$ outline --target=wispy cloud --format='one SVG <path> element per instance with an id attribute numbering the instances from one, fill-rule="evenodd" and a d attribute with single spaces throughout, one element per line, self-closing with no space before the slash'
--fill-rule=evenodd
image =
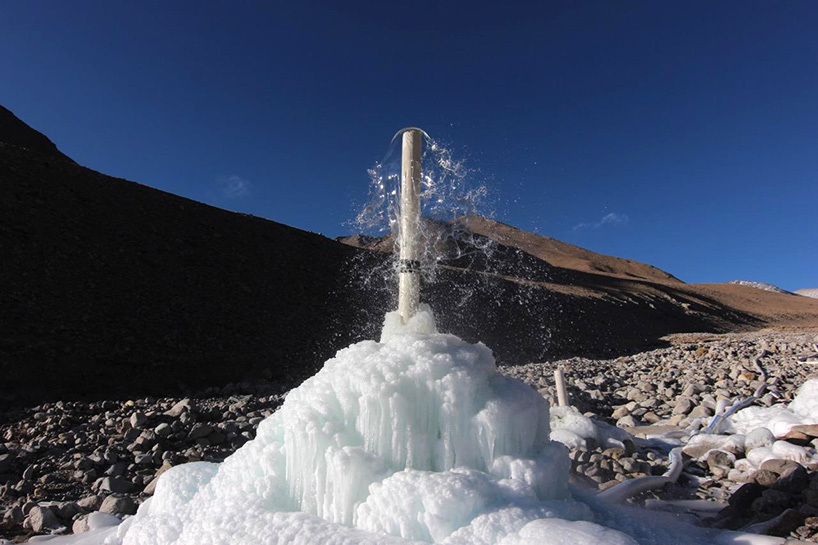
<path id="1" fill-rule="evenodd" d="M 624 214 L 614 213 L 608 213 L 596 222 L 590 223 L 579 223 L 572 228 L 572 231 L 576 231 L 584 229 L 597 229 L 606 225 L 618 225 L 627 223 L 629 220 L 628 216 Z"/>
<path id="2" fill-rule="evenodd" d="M 221 179 L 220 178 L 219 182 L 223 195 L 230 199 L 240 198 L 250 194 L 251 185 L 249 181 L 235 174 Z"/>

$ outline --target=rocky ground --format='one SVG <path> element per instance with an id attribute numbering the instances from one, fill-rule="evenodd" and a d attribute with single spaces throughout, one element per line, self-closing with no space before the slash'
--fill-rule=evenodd
<path id="1" fill-rule="evenodd" d="M 0 413 L 0 536 L 20 543 L 35 534 L 80 532 L 87 528 L 87 514 L 99 510 L 120 517 L 131 514 L 152 493 L 157 477 L 171 466 L 195 460 L 221 461 L 254 436 L 256 425 L 279 406 L 289 385 L 252 385 L 243 384 L 185 399 L 145 399 L 93 402 L 57 402 Z M 524 380 L 554 400 L 553 371 L 564 368 L 572 405 L 589 416 L 622 427 L 636 436 L 622 448 L 604 448 L 588 439 L 584 447 L 571 450 L 574 484 L 587 489 L 606 489 L 633 477 L 663 474 L 667 465 L 666 452 L 641 438 L 655 431 L 694 429 L 712 415 L 719 400 L 752 395 L 763 380 L 753 362 L 757 357 L 776 384 L 771 384 L 759 401 L 763 406 L 790 400 L 800 385 L 818 369 L 796 359 L 811 352 L 814 333 L 768 332 L 721 335 L 677 335 L 669 338 L 669 347 L 610 360 L 573 359 L 503 368 L 504 372 Z M 711 455 L 686 446 L 687 467 L 677 483 L 632 499 L 637 503 L 664 509 L 684 507 L 699 523 L 733 529 L 748 528 L 764 533 L 818 542 L 818 471 L 807 462 L 769 460 L 757 470 L 747 465 L 743 446 L 719 445 Z M 789 439 L 792 446 L 815 448 L 813 436 L 803 434 Z M 710 499 L 705 510 L 700 503 L 677 500 Z"/>
<path id="2" fill-rule="evenodd" d="M 790 401 L 807 378 L 818 378 L 818 367 L 798 360 L 814 352 L 815 333 L 764 332 L 720 335 L 674 335 L 667 338 L 672 346 L 609 360 L 579 358 L 507 368 L 503 371 L 534 386 L 555 405 L 554 370 L 564 369 L 571 404 L 590 417 L 619 426 L 639 438 L 667 432 L 695 431 L 710 421 L 719 400 L 752 396 L 763 381 L 754 363 L 757 358 L 769 374 L 768 386 L 756 404 L 766 406 Z M 683 449 L 687 464 L 677 484 L 634 498 L 633 502 L 661 508 L 676 504 L 702 524 L 736 530 L 741 529 L 818 543 L 818 469 L 811 461 L 768 460 L 756 468 L 747 463 L 751 445 L 733 444 L 726 435 L 720 438 L 708 435 L 703 443 L 691 443 Z M 589 441 L 585 448 L 571 449 L 575 483 L 594 489 L 606 489 L 628 479 L 648 475 L 660 475 L 667 470 L 666 449 L 650 447 L 650 442 L 637 440 L 624 448 L 604 448 Z M 795 451 L 795 458 L 818 446 L 818 429 L 811 427 L 800 434 L 792 433 L 787 442 L 804 451 Z M 695 499 L 712 501 L 705 508 Z"/>
<path id="3" fill-rule="evenodd" d="M 254 437 L 256 426 L 282 403 L 285 391 L 272 384 L 252 386 L 246 384 L 201 392 L 201 397 L 180 399 L 141 399 L 124 401 L 80 402 L 57 402 L 0 413 L 0 514 L 0 535 L 19 543 L 34 534 L 65 533 L 84 531 L 88 514 L 96 510 L 122 517 L 134 513 L 138 505 L 151 494 L 159 475 L 172 466 L 191 461 L 221 461 Z M 230 394 L 234 391 L 247 392 L 254 390 L 254 394 Z"/>

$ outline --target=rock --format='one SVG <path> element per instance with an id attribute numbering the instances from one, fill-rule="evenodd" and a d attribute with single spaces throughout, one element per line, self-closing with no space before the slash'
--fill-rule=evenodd
<path id="1" fill-rule="evenodd" d="M 17 506 L 13 506 L 6 510 L 3 517 L 4 519 L 12 521 L 15 524 L 21 524 L 25 518 L 22 508 L 18 504 Z"/>
<path id="2" fill-rule="evenodd" d="M 67 501 L 58 503 L 56 507 L 57 509 L 57 515 L 60 519 L 65 520 L 71 520 L 74 516 L 80 512 L 80 508 L 76 502 Z"/>
<path id="3" fill-rule="evenodd" d="M 704 457 L 702 461 L 706 463 L 714 477 L 718 479 L 724 477 L 733 466 L 736 460 L 734 455 L 725 451 L 715 449 L 709 451 Z"/>
<path id="4" fill-rule="evenodd" d="M 761 496 L 752 502 L 751 510 L 760 516 L 766 518 L 778 515 L 791 505 L 791 495 L 779 490 L 768 489 L 763 491 Z"/>
<path id="5" fill-rule="evenodd" d="M 792 427 L 791 431 L 805 435 L 812 438 L 818 438 L 818 424 L 811 424 L 807 425 L 797 425 Z"/>
<path id="6" fill-rule="evenodd" d="M 775 456 L 780 459 L 801 463 L 806 463 L 810 459 L 810 455 L 806 448 L 792 444 L 786 441 L 775 441 L 772 446 L 772 451 Z"/>
<path id="7" fill-rule="evenodd" d="M 84 511 L 95 511 L 99 509 L 103 500 L 102 496 L 94 495 L 84 497 L 76 502 L 79 508 Z"/>
<path id="8" fill-rule="evenodd" d="M 672 414 L 681 414 L 686 415 L 693 409 L 694 405 L 693 401 L 687 397 L 680 397 L 676 402 L 673 409 Z"/>
<path id="9" fill-rule="evenodd" d="M 780 459 L 771 459 L 763 462 L 759 467 L 759 469 L 764 470 L 771 471 L 775 474 L 780 475 L 784 473 L 789 469 L 799 464 L 788 460 Z"/>
<path id="10" fill-rule="evenodd" d="M 808 474 L 805 468 L 797 463 L 785 469 L 778 477 L 776 481 L 772 486 L 773 488 L 785 491 L 791 493 L 796 493 L 800 492 L 809 486 Z"/>
<path id="11" fill-rule="evenodd" d="M 760 497 L 765 489 L 765 487 L 756 483 L 746 483 L 738 488 L 728 500 L 728 504 L 738 511 L 743 514 L 748 512 L 753 502 Z"/>
<path id="12" fill-rule="evenodd" d="M 775 441 L 775 434 L 766 428 L 756 428 L 744 437 L 744 449 L 748 452 L 759 447 L 770 447 Z"/>
<path id="13" fill-rule="evenodd" d="M 146 486 L 143 493 L 147 495 L 152 495 L 154 492 L 159 479 L 163 473 L 169 469 L 173 466 L 170 461 L 165 461 L 162 466 L 158 469 L 153 478 Z"/>
<path id="14" fill-rule="evenodd" d="M 175 418 L 179 417 L 183 414 L 191 411 L 191 403 L 189 398 L 185 398 L 178 402 L 170 409 L 164 413 L 166 416 L 170 416 Z"/>
<path id="15" fill-rule="evenodd" d="M 139 411 L 132 413 L 130 420 L 131 427 L 135 429 L 141 428 L 147 421 L 147 418 L 145 414 Z"/>
<path id="16" fill-rule="evenodd" d="M 137 505 L 132 498 L 125 496 L 120 496 L 110 495 L 103 501 L 99 511 L 116 515 L 131 515 L 135 513 L 137 509 Z"/>
<path id="17" fill-rule="evenodd" d="M 144 430 L 137 438 L 134 443 L 137 446 L 137 450 L 144 451 L 150 450 L 156 443 L 157 439 L 156 435 L 153 431 L 149 430 Z"/>
<path id="18" fill-rule="evenodd" d="M 195 440 L 200 438 L 204 438 L 213 432 L 213 428 L 209 425 L 204 423 L 199 423 L 194 425 L 188 435 L 188 440 Z"/>
<path id="19" fill-rule="evenodd" d="M 695 459 L 699 459 L 709 451 L 715 449 L 720 449 L 729 440 L 728 436 L 712 434 L 701 433 L 693 436 L 683 448 L 683 453 Z"/>
<path id="20" fill-rule="evenodd" d="M 7 473 L 11 470 L 11 464 L 14 458 L 11 454 L 7 453 L 3 453 L 5 454 L 0 454 L 0 474 Z"/>
<path id="21" fill-rule="evenodd" d="M 133 483 L 121 477 L 113 476 L 115 477 L 105 477 L 100 480 L 99 489 L 101 491 L 105 491 L 113 493 L 130 493 L 134 488 Z"/>
<path id="22" fill-rule="evenodd" d="M 775 524 L 766 531 L 767 535 L 782 537 L 786 537 L 804 523 L 807 517 L 804 513 L 794 509 L 786 509 L 776 520 Z"/>
<path id="23" fill-rule="evenodd" d="M 775 459 L 775 458 L 770 447 L 758 447 L 746 453 L 746 460 L 754 466 L 759 468 L 764 463 Z"/>
<path id="24" fill-rule="evenodd" d="M 118 525 L 122 520 L 108 513 L 94 512 L 83 516 L 75 521 L 73 528 L 74 533 L 81 533 L 92 530 Z"/>
<path id="25" fill-rule="evenodd" d="M 818 507 L 818 491 L 810 489 L 807 489 L 802 492 L 805 503 L 810 506 L 814 507 Z"/>
<path id="26" fill-rule="evenodd" d="M 169 424 L 165 423 L 160 423 L 154 430 L 155 434 L 160 437 L 166 437 L 171 434 L 173 430 Z"/>
<path id="27" fill-rule="evenodd" d="M 28 515 L 28 522 L 32 530 L 36 533 L 41 533 L 56 529 L 61 526 L 54 512 L 50 508 L 44 507 L 36 506 L 31 509 Z"/>
<path id="28" fill-rule="evenodd" d="M 628 404 L 622 405 L 618 407 L 612 412 L 611 416 L 615 421 L 625 416 L 628 416 L 633 408 L 630 403 Z"/>
<path id="29" fill-rule="evenodd" d="M 707 418 L 713 416 L 713 410 L 706 406 L 702 405 L 698 405 L 687 415 L 691 418 Z"/>
<path id="30" fill-rule="evenodd" d="M 88 522 L 89 514 L 85 514 L 75 520 L 72 526 L 72 533 L 77 534 L 83 533 L 89 531 L 89 526 Z"/>
<path id="31" fill-rule="evenodd" d="M 755 481 L 760 485 L 766 487 L 770 487 L 776 483 L 778 479 L 778 474 L 771 471 L 762 469 L 756 472 L 755 477 Z"/>

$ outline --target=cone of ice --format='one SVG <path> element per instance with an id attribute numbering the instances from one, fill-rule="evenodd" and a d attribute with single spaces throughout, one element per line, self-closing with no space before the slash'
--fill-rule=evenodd
<path id="1" fill-rule="evenodd" d="M 482 344 L 471 345 L 454 336 L 436 333 L 429 307 L 424 307 L 404 326 L 395 312 L 387 316 L 381 342 L 363 341 L 340 351 L 319 373 L 289 393 L 282 407 L 259 426 L 257 437 L 219 465 L 198 462 L 171 469 L 160 479 L 154 497 L 143 505 L 136 516 L 121 526 L 109 542 L 131 545 L 191 544 L 368 543 L 408 542 L 492 543 L 523 528 L 529 521 L 556 515 L 572 518 L 587 516 L 587 507 L 566 500 L 569 463 L 565 447 L 549 440 L 549 406 L 532 388 L 498 373 L 490 350 Z"/>

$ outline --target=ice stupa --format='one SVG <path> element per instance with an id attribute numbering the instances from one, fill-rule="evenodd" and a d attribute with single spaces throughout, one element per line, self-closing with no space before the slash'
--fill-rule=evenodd
<path id="1" fill-rule="evenodd" d="M 588 517 L 588 507 L 568 500 L 567 477 L 570 463 L 564 445 L 549 440 L 549 408 L 542 396 L 522 383 L 498 373 L 490 350 L 435 331 L 432 313 L 425 306 L 404 326 L 395 312 L 388 314 L 380 342 L 364 341 L 341 350 L 317 374 L 289 393 L 280 409 L 259 425 L 257 437 L 219 465 L 202 462 L 175 467 L 160 478 L 154 497 L 141 506 L 138 513 L 108 535 L 106 542 L 130 545 L 336 543 L 492 543 L 522 531 L 529 522 L 557 515 L 569 519 Z"/>
<path id="2" fill-rule="evenodd" d="M 340 545 L 434 543 L 457 545 L 629 544 L 640 543 L 703 543 L 715 535 L 670 521 L 662 526 L 611 507 L 574 499 L 568 487 L 569 461 L 567 448 L 549 438 L 549 405 L 533 388 L 497 372 L 491 350 L 481 343 L 471 345 L 453 335 L 436 333 L 432 313 L 425 305 L 404 325 L 396 312 L 387 315 L 380 342 L 362 341 L 339 351 L 317 374 L 289 393 L 279 410 L 260 424 L 256 437 L 220 464 L 197 462 L 174 467 L 161 476 L 153 497 L 141 505 L 136 515 L 116 526 L 98 528 L 88 533 L 53 539 L 53 543 L 99 545 Z"/>

